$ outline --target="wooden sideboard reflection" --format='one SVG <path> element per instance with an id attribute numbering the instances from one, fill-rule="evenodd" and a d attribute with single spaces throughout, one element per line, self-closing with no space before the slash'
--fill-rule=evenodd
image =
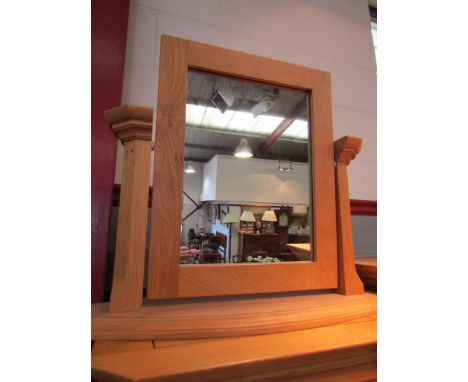
<path id="1" fill-rule="evenodd" d="M 247 262 L 247 257 L 249 256 L 256 257 L 260 255 L 264 257 L 267 256 L 275 257 L 281 253 L 280 236 L 277 234 L 269 234 L 265 233 L 259 234 L 239 233 L 239 240 L 238 244 L 239 258 L 240 262 Z"/>

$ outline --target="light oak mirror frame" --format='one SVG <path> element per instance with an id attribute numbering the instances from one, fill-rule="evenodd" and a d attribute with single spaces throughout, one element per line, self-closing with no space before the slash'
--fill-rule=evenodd
<path id="1" fill-rule="evenodd" d="M 331 81 L 330 73 L 240 52 L 163 35 L 161 41 L 156 127 L 153 192 L 150 247 L 148 266 L 147 297 L 152 299 L 279 292 L 324 289 L 334 289 L 338 287 L 337 223 L 335 191 L 334 164 L 334 149 L 332 125 Z M 274 264 L 201 264 L 196 266 L 179 264 L 179 244 L 181 217 L 184 157 L 185 115 L 188 69 L 194 69 L 306 91 L 310 94 L 310 181 L 313 233 L 310 239 L 314 249 L 314 262 L 293 262 Z"/>

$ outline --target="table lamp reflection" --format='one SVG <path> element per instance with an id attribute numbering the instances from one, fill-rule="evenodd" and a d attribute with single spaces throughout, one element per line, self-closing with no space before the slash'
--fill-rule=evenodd
<path id="1" fill-rule="evenodd" d="M 268 223 L 268 227 L 267 232 L 269 233 L 273 233 L 273 222 L 275 222 L 278 220 L 274 211 L 268 210 L 269 211 L 265 211 L 261 219 L 263 221 L 264 221 Z"/>
<path id="2" fill-rule="evenodd" d="M 253 211 L 243 211 L 243 212 L 239 220 L 243 222 L 250 223 L 254 223 L 256 220 L 252 212 Z M 253 224 L 248 224 L 247 226 L 248 228 L 247 229 L 243 228 L 243 231 L 249 233 L 254 233 L 254 231 Z"/>
<path id="3" fill-rule="evenodd" d="M 230 262 L 231 256 L 231 232 L 232 224 L 234 223 L 238 223 L 239 221 L 238 217 L 234 214 L 230 212 L 224 217 L 222 223 L 225 224 L 229 225 L 229 229 L 228 246 L 228 256 L 227 260 L 224 261 L 226 262 Z"/>

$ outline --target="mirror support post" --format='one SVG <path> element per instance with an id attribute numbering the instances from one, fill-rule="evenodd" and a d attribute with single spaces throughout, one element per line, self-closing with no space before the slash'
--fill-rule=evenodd
<path id="1" fill-rule="evenodd" d="M 114 273 L 109 308 L 109 312 L 132 312 L 139 311 L 142 305 L 145 254 L 147 223 L 152 127 L 152 108 L 148 108 L 130 105 L 125 105 L 105 111 L 105 118 L 111 129 L 124 146 L 123 167 L 122 173 L 120 203 L 118 221 Z"/>
<path id="2" fill-rule="evenodd" d="M 346 295 L 364 294 L 364 286 L 356 271 L 354 261 L 354 250 L 349 194 L 347 167 L 349 164 L 361 150 L 362 140 L 360 137 L 346 136 L 334 142 L 334 151 L 336 164 L 335 169 L 336 189 L 338 252 L 338 285 L 337 292 Z"/>

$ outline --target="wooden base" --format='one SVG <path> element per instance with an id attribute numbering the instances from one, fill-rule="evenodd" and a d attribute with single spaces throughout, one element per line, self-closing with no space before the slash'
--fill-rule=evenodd
<path id="1" fill-rule="evenodd" d="M 244 337 L 180 341 L 97 341 L 93 349 L 92 364 L 92 375 L 98 382 L 137 381 L 153 382 L 162 381 L 221 382 L 248 381 L 252 382 L 279 381 L 301 382 L 310 381 L 334 382 L 341 381 L 376 381 L 376 314 L 335 325 L 297 331 Z"/>
<path id="2" fill-rule="evenodd" d="M 146 301 L 140 312 L 108 313 L 108 304 L 92 304 L 92 340 L 101 340 L 190 339 L 253 335 L 306 329 L 337 324 L 376 313 L 376 296 L 368 293 L 360 295 L 348 296 L 324 292 L 304 293 L 261 296 L 247 296 L 212 298 L 203 298 L 154 302 Z"/>

